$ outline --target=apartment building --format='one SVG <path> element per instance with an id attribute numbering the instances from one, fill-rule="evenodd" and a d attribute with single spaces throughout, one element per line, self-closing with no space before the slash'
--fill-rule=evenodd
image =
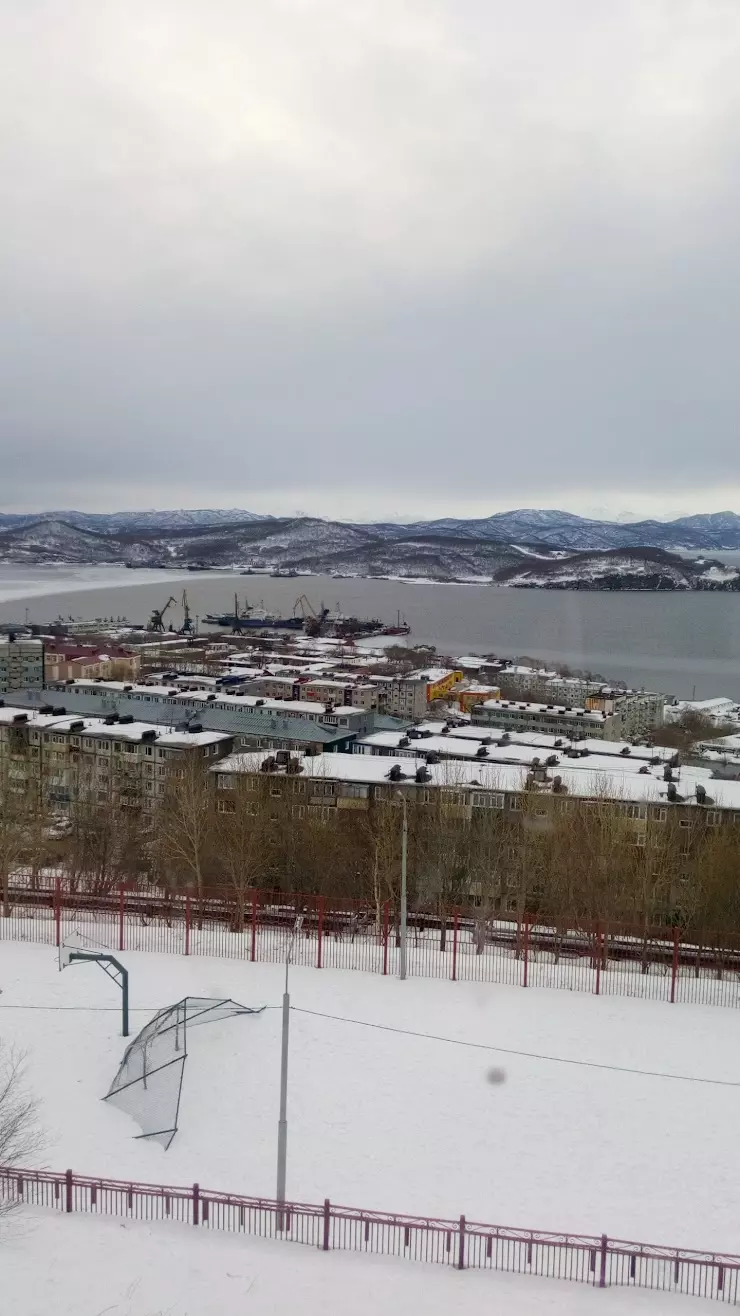
<path id="1" fill-rule="evenodd" d="M 205 730 L 222 731 L 238 738 L 241 743 L 273 748 L 300 747 L 317 751 L 346 748 L 358 735 L 364 735 L 374 728 L 374 712 L 343 706 L 334 707 L 309 701 L 273 700 L 256 696 L 201 690 L 185 690 L 175 686 L 153 686 L 127 683 L 83 680 L 49 687 L 45 692 L 28 691 L 16 693 L 15 699 L 21 707 L 48 708 L 52 703 L 66 712 L 97 715 L 117 714 L 184 729 L 198 724 Z"/>
<path id="2" fill-rule="evenodd" d="M 44 651 L 44 679 L 46 683 L 111 676 L 115 675 L 119 679 L 134 680 L 139 670 L 139 656 L 123 646 L 108 646 L 104 652 L 92 646 L 80 646 L 52 641 L 46 644 Z"/>
<path id="3" fill-rule="evenodd" d="M 599 693 L 586 696 L 585 706 L 588 711 L 614 711 L 620 718 L 622 735 L 628 739 L 638 739 L 653 733 L 664 725 L 665 717 L 665 697 L 659 694 L 643 691 L 615 691 L 604 687 Z"/>
<path id="4" fill-rule="evenodd" d="M 429 763 L 425 758 L 402 757 L 391 761 L 384 756 L 357 754 L 276 757 L 262 753 L 232 753 L 215 763 L 212 770 L 217 792 L 235 790 L 239 776 L 259 779 L 269 772 L 273 782 L 272 794 L 294 795 L 298 809 L 317 808 L 326 820 L 345 809 L 370 811 L 376 802 L 393 802 L 400 793 L 410 801 L 428 805 L 443 791 L 455 817 L 471 820 L 478 810 L 499 810 L 518 823 L 523 817 L 547 819 L 549 812 L 566 810 L 588 800 L 602 804 L 608 799 L 635 827 L 635 845 L 644 845 L 646 823 L 664 824 L 674 810 L 681 828 L 702 828 L 723 825 L 740 826 L 740 783 L 696 777 L 688 769 L 678 783 L 663 765 L 652 765 L 643 773 L 624 772 L 619 765 L 612 770 L 602 764 L 594 773 L 563 765 L 551 770 L 540 764 L 527 773 L 517 766 L 456 762 Z"/>
<path id="5" fill-rule="evenodd" d="M 12 691 L 23 689 L 42 689 L 44 684 L 44 645 L 42 639 L 19 637 L 12 634 L 0 635 L 0 697 Z"/>
<path id="6" fill-rule="evenodd" d="M 488 700 L 473 707 L 471 714 L 471 724 L 481 727 L 495 727 L 518 731 L 533 731 L 557 736 L 562 735 L 576 740 L 588 737 L 596 739 L 621 740 L 625 738 L 620 714 L 614 708 L 590 709 L 503 700 Z"/>
<path id="7" fill-rule="evenodd" d="M 231 752 L 235 739 L 230 735 L 209 731 L 174 731 L 128 718 L 90 718 L 30 712 L 20 708 L 4 707 L 0 709 L 0 781 L 10 792 L 24 797 L 31 791 L 54 809 L 65 813 L 72 800 L 81 796 L 103 804 L 107 799 L 151 809 L 164 793 L 167 774 L 184 755 L 210 763 Z"/>
<path id="8" fill-rule="evenodd" d="M 418 721 L 427 715 L 427 679 L 419 677 L 387 677 L 382 676 L 372 678 L 378 692 L 378 708 L 381 712 L 409 721 Z"/>

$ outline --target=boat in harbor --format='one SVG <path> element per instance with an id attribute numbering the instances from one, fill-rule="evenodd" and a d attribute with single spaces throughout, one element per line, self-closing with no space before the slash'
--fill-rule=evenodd
<path id="1" fill-rule="evenodd" d="M 281 617 L 269 612 L 262 606 L 250 606 L 246 600 L 243 609 L 239 608 L 237 595 L 234 597 L 234 611 L 221 614 L 206 614 L 203 619 L 204 624 L 230 629 L 235 632 L 247 630 L 275 630 L 298 631 L 303 629 L 304 617 L 294 612 L 290 617 Z"/>

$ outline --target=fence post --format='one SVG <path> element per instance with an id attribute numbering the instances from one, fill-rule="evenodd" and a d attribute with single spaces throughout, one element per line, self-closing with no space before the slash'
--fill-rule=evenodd
<path id="1" fill-rule="evenodd" d="M 524 958 L 523 985 L 526 989 L 528 985 L 529 940 L 529 917 L 525 913 L 524 920 Z"/>
<path id="2" fill-rule="evenodd" d="M 596 996 L 600 994 L 601 968 L 601 927 L 597 921 L 595 931 L 596 970 L 595 992 Z"/>
<path id="3" fill-rule="evenodd" d="M 325 1199 L 323 1210 L 323 1237 L 322 1250 L 329 1251 L 330 1233 L 330 1227 L 331 1211 L 329 1199 Z"/>
<path id="4" fill-rule="evenodd" d="M 325 903 L 325 897 L 320 896 L 318 900 L 317 944 L 317 968 L 322 969 L 322 952 L 323 930 Z"/>
<path id="5" fill-rule="evenodd" d="M 608 1241 L 607 1237 L 604 1233 L 601 1237 L 600 1260 L 599 1288 L 606 1288 L 606 1273 L 607 1259 Z"/>
<path id="6" fill-rule="evenodd" d="M 65 1174 L 65 1210 L 67 1214 L 73 1212 L 73 1173 L 71 1169 L 68 1169 Z"/>
<path id="7" fill-rule="evenodd" d="M 453 945 L 452 968 L 452 981 L 457 981 L 457 963 L 458 941 L 459 911 L 456 907 L 453 912 Z"/>
<path id="8" fill-rule="evenodd" d="M 465 1268 L 465 1233 L 466 1223 L 465 1216 L 461 1214 L 459 1222 L 459 1235 L 458 1258 L 457 1268 L 461 1270 Z"/>
<path id="9" fill-rule="evenodd" d="M 190 953 L 191 910 L 190 899 L 190 893 L 187 891 L 185 899 L 185 945 L 184 952 L 187 957 Z"/>
<path id="10" fill-rule="evenodd" d="M 671 980 L 670 1003 L 675 1003 L 676 999 L 676 994 L 678 971 L 679 945 L 680 929 L 674 925 L 673 932 L 672 974 Z"/>
<path id="11" fill-rule="evenodd" d="M 125 894 L 124 883 L 119 884 L 119 942 L 118 949 L 122 952 L 125 948 L 124 934 L 125 924 L 124 916 L 125 904 Z"/>
<path id="12" fill-rule="evenodd" d="M 251 947 L 250 958 L 253 963 L 256 958 L 256 942 L 257 920 L 257 893 L 255 889 L 252 898 L 251 942 Z"/>
<path id="13" fill-rule="evenodd" d="M 387 976 L 388 970 L 388 956 L 389 934 L 389 902 L 385 901 L 383 908 L 383 975 Z"/>
<path id="14" fill-rule="evenodd" d="M 193 1225 L 199 1225 L 200 1209 L 200 1191 L 198 1183 L 194 1183 L 192 1191 L 193 1217 Z"/>
<path id="15" fill-rule="evenodd" d="M 58 874 L 55 879 L 54 906 L 55 934 L 55 943 L 58 948 L 61 942 L 61 879 Z"/>

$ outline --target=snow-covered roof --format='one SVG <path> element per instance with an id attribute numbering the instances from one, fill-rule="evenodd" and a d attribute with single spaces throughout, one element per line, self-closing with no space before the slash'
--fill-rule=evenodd
<path id="1" fill-rule="evenodd" d="M 68 685 L 70 690 L 78 689 L 88 693 L 100 692 L 102 696 L 107 692 L 125 694 L 128 698 L 141 699 L 143 703 L 152 698 L 166 698 L 173 704 L 208 704 L 217 709 L 224 708 L 232 709 L 261 707 L 279 714 L 300 714 L 307 717 L 316 717 L 355 714 L 362 711 L 352 706 L 342 705 L 332 707 L 317 701 L 300 701 L 264 698 L 257 695 L 243 695 L 219 691 L 214 699 L 213 692 L 202 690 L 185 691 L 173 686 L 150 686 L 114 681 L 104 682 L 87 679 L 76 680 Z"/>
<path id="2" fill-rule="evenodd" d="M 60 733 L 68 733 L 74 728 L 80 735 L 103 736 L 117 740 L 140 741 L 146 733 L 148 739 L 154 732 L 158 745 L 186 747 L 219 743 L 234 738 L 226 733 L 214 731 L 177 731 L 144 721 L 108 723 L 102 718 L 70 714 L 47 714 L 28 709 L 1 707 L 0 712 L 0 725 L 12 725 L 17 717 L 24 717 L 25 721 L 17 724 L 40 730 L 54 730 Z"/>
<path id="3" fill-rule="evenodd" d="M 577 717 L 587 720 L 598 722 L 604 721 L 606 716 L 603 712 L 588 710 L 580 708 L 512 700 L 484 700 L 482 706 L 491 712 L 519 710 L 525 713 L 549 713 L 555 717 L 560 716 L 571 718 Z"/>
<path id="4" fill-rule="evenodd" d="M 498 792 L 518 792 L 524 788 L 527 773 L 526 768 L 512 765 L 450 761 L 429 765 L 422 759 L 327 753 L 300 759 L 302 777 L 359 784 L 415 785 L 416 770 L 425 768 L 429 775 L 423 786 Z M 611 799 L 615 801 L 665 803 L 668 798 L 668 784 L 663 780 L 662 773 L 644 775 L 603 770 L 591 771 L 560 765 L 536 793 L 550 793 L 554 776 L 559 776 L 568 793 L 579 798 Z M 703 779 L 700 784 L 707 786 L 707 805 L 725 809 L 740 809 L 740 783 Z M 265 752 L 228 755 L 211 769 L 218 773 L 253 773 L 259 771 L 262 763 L 269 755 Z M 695 805 L 698 780 L 694 775 L 674 781 L 680 802 Z M 388 774 L 395 765 L 404 775 L 394 783 Z"/>

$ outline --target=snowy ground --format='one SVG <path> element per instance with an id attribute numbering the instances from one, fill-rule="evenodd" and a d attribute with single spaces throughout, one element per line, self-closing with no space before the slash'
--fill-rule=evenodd
<path id="1" fill-rule="evenodd" d="M 361 1207 L 456 1217 L 504 1225 L 598 1234 L 677 1246 L 738 1251 L 737 1086 L 716 1086 L 514 1056 L 294 1013 L 291 1022 L 288 1195 L 295 1200 L 336 1202 Z M 138 1130 L 127 1115 L 101 1102 L 122 1056 L 117 990 L 95 965 L 57 970 L 56 952 L 49 947 L 0 942 L 0 1036 L 28 1050 L 30 1083 L 41 1097 L 48 1144 L 43 1160 L 49 1168 L 178 1185 L 199 1181 L 205 1188 L 274 1196 L 280 1011 L 226 1021 L 191 1032 L 178 1132 L 170 1150 L 134 1138 Z M 294 1006 L 352 1019 L 549 1056 L 740 1083 L 736 1013 L 714 1008 L 465 983 L 387 979 L 355 972 L 293 969 L 290 982 Z M 279 1005 L 282 989 L 281 966 L 127 953 L 121 957 L 130 968 L 134 1032 L 158 1009 L 188 994 L 233 997 L 247 1005 Z M 491 1065 L 505 1066 L 508 1081 L 495 1087 L 486 1078 Z"/>
<path id="2" fill-rule="evenodd" d="M 573 1283 L 473 1270 L 462 1273 L 391 1258 L 336 1252 L 327 1254 L 297 1245 L 201 1232 L 163 1223 L 153 1226 L 108 1218 L 26 1213 L 14 1217 L 0 1241 L 3 1307 L 17 1316 L 145 1316 L 325 1316 L 371 1316 L 423 1312 L 428 1316 L 477 1316 L 482 1312 L 504 1312 L 524 1316 L 693 1316 L 711 1310 L 706 1302 L 678 1295 L 615 1289 L 602 1291 Z"/>

